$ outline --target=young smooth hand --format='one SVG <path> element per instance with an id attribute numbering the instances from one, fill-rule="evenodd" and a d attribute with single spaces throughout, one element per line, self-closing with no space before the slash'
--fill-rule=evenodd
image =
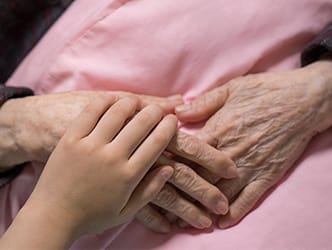
<path id="1" fill-rule="evenodd" d="M 57 248 L 67 247 L 82 234 L 99 232 L 128 221 L 159 192 L 173 173 L 173 169 L 169 165 L 149 170 L 166 148 L 176 132 L 177 120 L 173 114 L 165 116 L 161 108 L 155 105 L 148 106 L 135 115 L 139 107 L 137 99 L 124 98 L 116 102 L 116 98 L 111 95 L 106 98 L 100 99 L 89 105 L 67 131 L 51 155 L 36 187 L 31 196 L 6 234 L 1 245 L 5 247 Z"/>

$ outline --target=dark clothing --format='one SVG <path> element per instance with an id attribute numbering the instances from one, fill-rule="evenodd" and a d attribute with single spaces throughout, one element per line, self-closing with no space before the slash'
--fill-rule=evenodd
<path id="1" fill-rule="evenodd" d="M 301 60 L 302 66 L 308 65 L 309 64 L 318 60 L 323 56 L 332 54 L 332 24 L 331 24 L 323 30 L 312 42 L 305 47 L 303 51 L 301 56 Z"/>
<path id="2" fill-rule="evenodd" d="M 29 52 L 70 3 L 72 1 L 64 0 L 0 0 L 0 78 L 0 82 L 5 83 L 23 59 Z"/>

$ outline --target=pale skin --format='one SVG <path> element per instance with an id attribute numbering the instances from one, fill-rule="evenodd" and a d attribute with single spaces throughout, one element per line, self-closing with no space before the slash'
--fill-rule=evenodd
<path id="1" fill-rule="evenodd" d="M 145 205 L 154 198 L 173 173 L 172 167 L 166 166 L 150 169 L 164 151 L 176 132 L 177 126 L 177 118 L 173 115 L 168 115 L 164 117 L 163 110 L 155 105 L 148 106 L 135 115 L 138 108 L 138 103 L 136 99 L 125 98 L 116 102 L 117 98 L 110 95 L 94 102 L 87 106 L 64 135 L 51 155 L 39 180 L 32 194 L 0 242 L 0 249 L 60 249 L 69 248 L 72 243 L 83 234 L 100 232 L 128 221 Z M 59 174 L 61 172 L 61 178 L 53 178 Z"/>
<path id="2" fill-rule="evenodd" d="M 1 169 L 5 170 L 16 164 L 29 161 L 36 161 L 45 162 L 70 124 L 88 104 L 102 98 L 110 92 L 78 91 L 8 100 L 0 109 L 0 135 L 7 140 L 0 140 L 0 157 L 2 165 Z M 169 181 L 172 185 L 166 185 L 157 196 L 155 202 L 166 210 L 171 211 L 194 227 L 201 229 L 211 226 L 212 221 L 209 214 L 191 201 L 178 195 L 176 196 L 179 206 L 172 202 L 173 199 L 168 199 L 170 191 L 172 195 L 181 190 L 217 214 L 226 214 L 228 210 L 228 199 L 216 187 L 194 172 L 188 165 L 168 159 L 163 156 L 157 160 L 155 166 L 171 165 L 174 169 L 174 174 Z M 231 178 L 237 175 L 236 167 L 229 157 L 206 143 L 193 136 L 178 132 L 173 138 L 167 150 L 181 158 L 189 159 L 200 165 L 209 171 L 214 173 L 221 178 Z M 150 104 L 157 104 L 167 113 L 173 112 L 176 106 L 182 103 L 182 98 L 178 95 L 166 98 L 138 95 L 126 92 L 111 92 L 116 98 L 132 97 L 137 99 L 139 110 Z M 137 217 L 143 221 L 148 220 L 147 216 L 148 206 L 139 211 Z M 166 233 L 171 231 L 170 224 L 164 224 L 158 228 L 160 232 Z"/>
<path id="3" fill-rule="evenodd" d="M 205 177 L 214 184 L 227 196 L 231 205 L 228 213 L 224 216 L 220 216 L 218 223 L 219 228 L 225 228 L 235 225 L 251 210 L 264 194 L 280 180 L 299 158 L 314 135 L 332 126 L 332 61 L 327 59 L 319 61 L 301 69 L 285 72 L 266 73 L 250 75 L 232 80 L 224 85 L 209 92 L 195 100 L 189 105 L 178 107 L 176 114 L 180 120 L 194 122 L 207 120 L 204 126 L 196 136 L 222 151 L 234 160 L 238 168 L 239 176 L 231 180 L 223 180 L 217 181 L 213 174 Z M 159 219 L 160 215 L 154 216 L 150 213 L 150 223 L 146 222 L 147 226 L 157 231 L 160 224 L 169 223 L 164 219 Z M 177 223 L 184 227 L 189 225 L 181 220 Z"/>

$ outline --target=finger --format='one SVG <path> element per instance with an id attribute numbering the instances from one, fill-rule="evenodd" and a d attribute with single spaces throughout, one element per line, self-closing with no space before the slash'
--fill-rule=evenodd
<path id="1" fill-rule="evenodd" d="M 212 173 L 220 177 L 227 178 L 233 178 L 237 176 L 237 169 L 233 161 L 227 156 L 222 152 L 202 141 L 196 137 L 191 135 L 186 134 L 182 132 L 178 132 L 174 137 L 167 148 L 167 150 L 176 155 L 194 162 L 205 168 Z"/>
<path id="2" fill-rule="evenodd" d="M 181 95 L 175 95 L 167 97 L 158 97 L 142 95 L 138 95 L 141 101 L 141 106 L 144 107 L 153 104 L 158 105 L 163 109 L 165 113 L 169 114 L 170 113 L 174 113 L 176 107 L 183 104 L 183 99 Z"/>
<path id="3" fill-rule="evenodd" d="M 98 99 L 88 105 L 84 109 L 78 117 L 72 124 L 65 134 L 65 137 L 69 135 L 74 138 L 82 138 L 86 136 L 94 129 L 100 118 L 108 109 L 110 106 L 114 104 L 117 100 L 116 96 L 110 95 L 105 95 L 105 97 L 103 98 Z"/>
<path id="4" fill-rule="evenodd" d="M 151 133 L 148 137 L 139 147 L 129 160 L 129 166 L 135 166 L 135 171 L 139 173 L 144 175 L 149 169 L 157 160 L 164 151 L 169 143 L 176 132 L 177 126 L 177 118 L 173 115 L 167 115 L 157 126 Z"/>
<path id="5" fill-rule="evenodd" d="M 166 210 L 171 212 L 184 220 L 194 227 L 200 229 L 208 228 L 212 225 L 212 221 L 206 213 L 190 202 L 178 194 L 176 190 L 170 185 L 166 184 L 160 193 L 153 199 L 152 203 Z"/>
<path id="6" fill-rule="evenodd" d="M 222 107 L 226 101 L 228 97 L 228 88 L 224 85 L 211 91 L 199 97 L 190 103 L 176 107 L 175 111 L 177 116 L 181 121 L 190 122 L 196 122 L 203 121 L 207 119 Z"/>
<path id="7" fill-rule="evenodd" d="M 217 214 L 226 214 L 228 211 L 228 201 L 226 197 L 220 192 L 218 188 L 207 181 L 200 176 L 192 169 L 184 164 L 167 159 L 165 156 L 161 156 L 158 162 L 164 165 L 168 165 L 173 167 L 174 173 L 169 181 L 171 183 L 179 189 L 191 197 L 199 202 L 211 211 Z"/>
<path id="8" fill-rule="evenodd" d="M 168 166 L 157 168 L 152 171 L 145 176 L 135 189 L 127 203 L 120 213 L 133 216 L 142 208 L 152 200 L 160 191 L 168 180 L 172 175 L 173 171 L 172 167 Z"/>
<path id="9" fill-rule="evenodd" d="M 254 207 L 257 202 L 262 196 L 270 187 L 266 182 L 260 181 L 254 181 L 244 188 L 236 199 L 231 205 L 228 214 L 220 217 L 218 224 L 220 228 L 224 229 L 232 226 L 236 224 Z"/>
<path id="10" fill-rule="evenodd" d="M 90 135 L 90 136 L 94 141 L 98 141 L 104 143 L 109 143 L 118 133 L 122 128 L 127 120 L 133 116 L 138 107 L 138 100 L 133 98 L 123 98 L 114 104 L 103 116 L 96 126 L 96 127 Z"/>
<path id="11" fill-rule="evenodd" d="M 126 155 L 130 156 L 141 142 L 144 140 L 153 129 L 161 120 L 163 116 L 163 112 L 161 108 L 155 105 L 150 105 L 138 113 L 121 131 L 112 142 L 113 145 L 118 148 L 121 148 Z"/>
<path id="12" fill-rule="evenodd" d="M 181 95 L 179 95 L 179 94 L 167 97 L 161 97 L 145 95 L 140 95 L 127 92 L 120 91 L 116 91 L 112 93 L 114 93 L 118 96 L 122 98 L 125 97 L 135 97 L 139 99 L 139 108 L 140 110 L 149 105 L 157 105 L 161 107 L 164 111 L 166 113 L 174 113 L 175 107 L 179 105 L 183 104 L 183 99 Z"/>
<path id="13" fill-rule="evenodd" d="M 141 209 L 136 215 L 136 219 L 146 227 L 155 232 L 162 233 L 167 233 L 171 232 L 171 226 L 167 219 L 160 213 L 150 205 L 147 205 Z"/>

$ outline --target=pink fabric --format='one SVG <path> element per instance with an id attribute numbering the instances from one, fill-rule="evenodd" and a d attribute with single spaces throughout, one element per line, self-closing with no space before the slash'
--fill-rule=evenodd
<path id="1" fill-rule="evenodd" d="M 161 96 L 182 93 L 187 101 L 233 78 L 241 75 L 263 71 L 292 69 L 299 66 L 299 53 L 306 43 L 331 21 L 332 13 L 332 0 L 281 0 L 277 1 L 255 0 L 250 1 L 240 0 L 182 0 L 166 0 L 162 1 L 150 0 L 123 1 L 101 0 L 97 1 L 85 0 L 77 0 L 30 54 L 9 81 L 9 85 L 26 85 L 31 87 L 39 94 L 69 90 L 92 89 L 122 90 Z M 72 248 L 129 249 L 296 249 L 329 249 L 331 241 L 332 221 L 329 217 L 332 206 L 330 191 L 332 187 L 332 169 L 330 165 L 332 158 L 332 129 L 316 137 L 292 174 L 286 179 L 254 210 L 238 225 L 227 230 L 214 230 L 210 232 L 178 231 L 172 235 L 159 235 L 148 231 L 134 222 L 96 236 L 83 237 Z M 42 167 L 32 164 L 12 183 L 0 191 L 0 231 L 3 232 L 29 195 Z"/>

